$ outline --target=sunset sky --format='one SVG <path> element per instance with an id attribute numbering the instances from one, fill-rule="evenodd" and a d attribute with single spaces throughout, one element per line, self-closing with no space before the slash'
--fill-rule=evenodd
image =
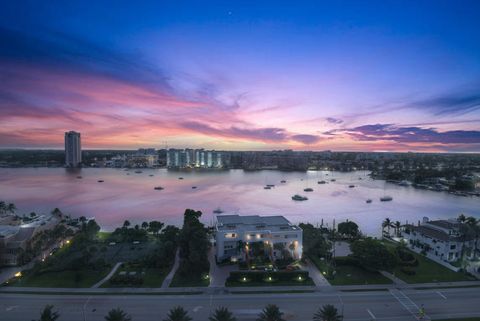
<path id="1" fill-rule="evenodd" d="M 0 148 L 63 148 L 63 132 L 70 130 L 81 131 L 83 148 L 101 148 L 130 149 L 142 147 L 199 147 L 233 150 L 268 150 L 272 149 L 374 151 L 480 152 L 480 1 L 284 1 L 231 1 L 110 1 L 3 1 L 0 10 Z"/>

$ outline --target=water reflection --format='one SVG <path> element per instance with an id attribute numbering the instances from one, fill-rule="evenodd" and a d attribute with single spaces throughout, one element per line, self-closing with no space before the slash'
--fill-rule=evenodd
<path id="1" fill-rule="evenodd" d="M 458 197 L 445 193 L 422 190 L 371 180 L 365 171 L 350 173 L 308 171 L 304 173 L 271 171 L 246 172 L 241 170 L 189 172 L 168 171 L 164 169 L 143 169 L 139 174 L 133 170 L 107 169 L 23 168 L 19 169 L 0 169 L 0 199 L 16 203 L 20 214 L 32 211 L 45 212 L 57 207 L 73 215 L 95 216 L 105 229 L 110 229 L 119 225 L 127 218 L 134 223 L 156 219 L 171 224 L 181 224 L 184 208 L 192 208 L 204 211 L 203 219 L 207 224 L 213 221 L 213 210 L 219 207 L 227 213 L 271 215 L 284 215 L 294 222 L 310 222 L 318 225 L 322 220 L 331 225 L 334 218 L 338 221 L 349 219 L 358 222 L 364 232 L 379 235 L 381 221 L 386 217 L 403 222 L 416 222 L 426 216 L 432 218 L 447 218 L 456 216 L 460 213 L 480 217 L 480 198 Z M 296 202 L 291 199 L 294 194 L 307 195 L 308 201 Z M 393 196 L 393 202 L 380 202 L 379 198 L 386 195 Z M 314 188 L 313 192 L 303 192 L 307 187 Z M 270 189 L 262 188 L 268 184 L 276 185 Z M 164 190 L 155 190 L 154 186 L 162 186 Z M 367 198 L 374 201 L 370 204 L 366 203 Z M 324 179 L 326 184 L 317 184 Z M 353 183 L 356 188 L 349 188 Z"/>

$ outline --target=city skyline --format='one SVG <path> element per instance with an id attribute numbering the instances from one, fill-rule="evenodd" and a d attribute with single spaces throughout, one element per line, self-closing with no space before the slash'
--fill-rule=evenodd
<path id="1" fill-rule="evenodd" d="M 306 2 L 296 7 L 266 2 L 257 5 L 214 3 L 207 5 L 188 3 L 182 5 L 145 3 L 140 6 L 74 3 L 55 5 L 40 3 L 3 5 L 0 27 L 0 65 L 2 84 L 0 91 L 0 148 L 62 148 L 65 131 L 81 132 L 83 149 L 135 149 L 141 147 L 186 147 L 225 150 L 271 150 L 275 149 L 365 151 L 480 152 L 480 23 L 478 17 L 479 3 L 471 0 L 459 3 L 431 1 L 407 5 L 399 2 L 382 2 L 331 4 Z"/>

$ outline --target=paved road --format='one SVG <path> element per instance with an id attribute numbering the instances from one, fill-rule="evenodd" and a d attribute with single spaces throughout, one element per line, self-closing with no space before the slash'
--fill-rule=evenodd
<path id="1" fill-rule="evenodd" d="M 269 303 L 275 303 L 285 312 L 287 320 L 306 321 L 311 319 L 312 315 L 318 307 L 328 303 L 336 305 L 339 309 L 344 311 L 346 321 L 369 321 L 373 320 L 396 321 L 413 321 L 417 319 L 412 315 L 412 307 L 424 304 L 427 314 L 434 319 L 450 317 L 480 316 L 480 306 L 478 302 L 478 288 L 439 290 L 407 290 L 403 291 L 395 290 L 380 292 L 334 293 L 273 294 L 185 295 L 95 295 L 91 296 L 83 295 L 18 294 L 0 293 L 0 320 L 19 321 L 28 321 L 39 317 L 39 313 L 46 304 L 53 304 L 58 308 L 61 315 L 60 321 L 101 321 L 111 308 L 120 307 L 132 315 L 134 321 L 162 320 L 171 307 L 181 305 L 187 309 L 195 321 L 207 320 L 210 311 L 219 306 L 225 306 L 232 310 L 239 321 L 252 321 L 264 306 Z"/>

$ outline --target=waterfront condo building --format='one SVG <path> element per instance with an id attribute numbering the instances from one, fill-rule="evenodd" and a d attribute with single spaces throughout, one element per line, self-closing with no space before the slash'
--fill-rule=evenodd
<path id="1" fill-rule="evenodd" d="M 429 256 L 444 261 L 451 262 L 455 262 L 461 259 L 463 254 L 465 259 L 471 259 L 476 257 L 475 251 L 479 252 L 479 240 L 476 240 L 475 236 L 464 232 L 466 229 L 466 225 L 455 220 L 435 220 L 431 221 L 424 217 L 424 221 L 418 225 L 405 225 L 401 236 L 413 250 L 422 251 Z"/>
<path id="2" fill-rule="evenodd" d="M 226 260 L 237 261 L 242 261 L 252 254 L 252 249 L 259 243 L 265 250 L 266 255 L 272 260 L 281 259 L 287 257 L 294 259 L 300 259 L 302 256 L 302 241 L 303 233 L 302 229 L 297 226 L 290 223 L 287 219 L 282 216 L 260 216 L 220 215 L 216 217 L 215 235 L 216 245 L 216 258 L 218 263 Z"/>
<path id="3" fill-rule="evenodd" d="M 68 167 L 79 167 L 82 161 L 81 144 L 81 134 L 74 131 L 70 131 L 65 133 L 65 165 Z"/>

